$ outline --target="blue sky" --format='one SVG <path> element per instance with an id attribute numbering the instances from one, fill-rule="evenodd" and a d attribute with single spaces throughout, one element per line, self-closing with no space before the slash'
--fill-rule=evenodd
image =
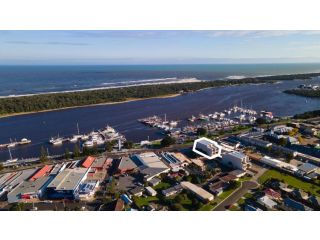
<path id="1" fill-rule="evenodd" d="M 320 62 L 320 31 L 0 31 L 0 64 L 167 64 L 200 63 L 253 63 Z"/>

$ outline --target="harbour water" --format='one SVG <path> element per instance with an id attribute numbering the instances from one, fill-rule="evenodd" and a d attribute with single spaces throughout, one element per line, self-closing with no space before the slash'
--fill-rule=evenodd
<path id="1" fill-rule="evenodd" d="M 76 124 L 79 123 L 80 133 L 85 133 L 105 127 L 108 124 L 124 135 L 128 139 L 137 142 L 142 140 L 146 140 L 148 136 L 152 139 L 158 139 L 163 136 L 159 130 L 150 128 L 138 122 L 137 119 L 143 118 L 153 115 L 166 115 L 168 120 L 183 120 L 182 123 L 187 124 L 186 119 L 194 115 L 210 113 L 217 111 L 221 111 L 232 106 L 242 104 L 246 107 L 254 109 L 258 111 L 263 110 L 271 111 L 278 116 L 287 116 L 312 110 L 319 109 L 320 105 L 320 99 L 312 99 L 283 93 L 284 90 L 293 88 L 300 84 L 309 83 L 320 83 L 320 77 L 313 80 L 307 80 L 285 81 L 275 84 L 246 85 L 208 89 L 172 98 L 160 98 L 116 104 L 85 107 L 47 112 L 9 117 L 0 119 L 0 143 L 8 143 L 10 138 L 19 140 L 25 137 L 32 140 L 32 144 L 16 147 L 11 150 L 12 154 L 15 158 L 25 158 L 38 156 L 40 151 L 41 146 L 45 146 L 51 155 L 63 153 L 67 146 L 71 151 L 75 145 L 67 143 L 60 146 L 52 146 L 47 143 L 50 137 L 60 135 L 66 136 L 74 134 L 77 132 Z M 9 159 L 9 154 L 7 149 L 0 149 L 0 160 L 4 161 Z"/>

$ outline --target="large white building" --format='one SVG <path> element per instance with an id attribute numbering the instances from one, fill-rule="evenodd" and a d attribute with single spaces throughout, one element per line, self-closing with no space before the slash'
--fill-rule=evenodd
<path id="1" fill-rule="evenodd" d="M 250 165 L 248 156 L 241 152 L 233 151 L 235 152 L 230 152 L 222 155 L 222 159 L 221 163 L 225 165 L 234 169 L 244 170 L 245 171 Z"/>
<path id="2" fill-rule="evenodd" d="M 194 151 L 199 154 L 210 159 L 213 159 L 221 156 L 221 146 L 216 142 L 209 139 L 203 138 L 196 140 L 194 146 L 193 151 Z"/>

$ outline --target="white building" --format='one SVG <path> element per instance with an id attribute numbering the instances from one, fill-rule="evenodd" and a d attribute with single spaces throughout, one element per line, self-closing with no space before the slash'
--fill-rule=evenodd
<path id="1" fill-rule="evenodd" d="M 199 154 L 210 159 L 213 159 L 221 156 L 221 146 L 216 142 L 209 139 L 203 138 L 196 140 L 194 145 L 193 150 L 194 151 Z"/>
<path id="2" fill-rule="evenodd" d="M 221 163 L 225 165 L 234 169 L 244 170 L 245 171 L 250 165 L 248 156 L 241 152 L 234 151 L 234 152 L 227 153 L 222 155 L 222 159 Z"/>
<path id="3" fill-rule="evenodd" d="M 146 189 L 147 193 L 151 196 L 156 196 L 157 194 L 157 192 L 151 187 L 150 186 L 146 187 Z"/>

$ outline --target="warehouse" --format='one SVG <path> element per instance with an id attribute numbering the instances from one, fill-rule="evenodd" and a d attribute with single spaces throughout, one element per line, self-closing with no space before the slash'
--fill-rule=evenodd
<path id="1" fill-rule="evenodd" d="M 151 168 L 159 168 L 168 169 L 168 168 L 154 152 L 146 152 L 135 156 L 143 165 L 148 167 Z"/>
<path id="2" fill-rule="evenodd" d="M 18 202 L 23 201 L 27 201 L 31 199 L 35 199 L 40 198 L 44 195 L 46 187 L 52 180 L 52 176 L 43 176 L 45 177 L 40 177 L 35 180 L 29 181 L 24 181 L 21 183 L 11 191 L 10 191 L 7 196 L 9 204 L 10 203 Z"/>
<path id="3" fill-rule="evenodd" d="M 72 169 L 66 169 L 59 173 L 48 186 L 47 189 L 47 194 L 49 199 L 76 199 L 78 198 L 79 186 L 86 178 L 90 168 L 76 168 Z"/>

